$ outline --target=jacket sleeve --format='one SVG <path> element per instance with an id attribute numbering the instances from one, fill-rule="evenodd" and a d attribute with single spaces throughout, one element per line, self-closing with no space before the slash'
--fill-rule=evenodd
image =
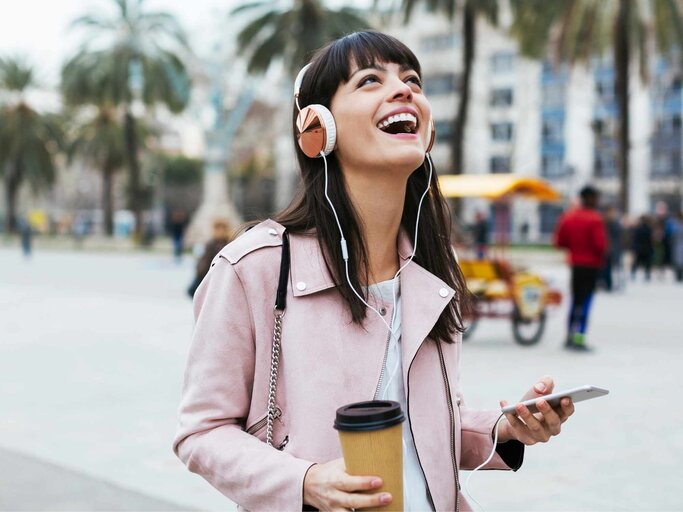
<path id="1" fill-rule="evenodd" d="M 484 462 L 494 449 L 493 440 L 493 428 L 500 415 L 499 411 L 472 410 L 463 406 L 462 394 L 458 392 L 461 426 L 461 454 L 459 465 L 461 470 L 473 470 Z M 502 444 L 498 444 L 492 459 L 481 469 L 516 470 L 522 465 L 524 450 L 524 444 L 514 441 Z"/>
<path id="2" fill-rule="evenodd" d="M 179 415 L 179 425 L 173 444 L 174 451 L 192 472 L 199 474 L 223 494 L 249 510 L 303 510 L 303 482 L 306 472 L 314 464 L 272 448 L 244 431 L 244 423 L 249 411 L 255 367 L 255 347 L 252 317 L 244 289 L 232 265 L 220 256 L 196 292 L 194 303 L 195 327 L 186 370 Z"/>

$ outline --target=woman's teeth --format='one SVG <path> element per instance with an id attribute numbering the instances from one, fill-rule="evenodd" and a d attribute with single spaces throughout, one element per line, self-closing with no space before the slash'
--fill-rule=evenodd
<path id="1" fill-rule="evenodd" d="M 416 127 L 417 122 L 417 118 L 413 115 L 409 113 L 401 113 L 396 115 L 390 116 L 384 120 L 379 122 L 377 125 L 378 128 L 384 130 L 390 125 L 394 123 L 401 122 L 406 123 L 405 131 L 409 133 L 414 132 Z"/>

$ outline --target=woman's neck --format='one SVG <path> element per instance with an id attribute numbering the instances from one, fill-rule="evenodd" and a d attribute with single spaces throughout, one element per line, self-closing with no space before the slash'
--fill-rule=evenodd
<path id="1" fill-rule="evenodd" d="M 399 259 L 397 247 L 397 240 L 401 222 L 405 198 L 406 181 L 398 177 L 392 176 L 382 181 L 376 176 L 370 176 L 366 173 L 346 173 L 346 179 L 351 199 L 360 217 L 367 246 L 369 274 L 368 283 L 372 284 L 393 278 L 399 267 Z"/>

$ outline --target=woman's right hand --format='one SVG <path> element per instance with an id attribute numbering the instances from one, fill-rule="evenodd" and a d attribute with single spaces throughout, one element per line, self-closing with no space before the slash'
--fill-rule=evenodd
<path id="1" fill-rule="evenodd" d="M 369 494 L 362 494 L 357 491 L 369 491 L 382 487 L 382 481 L 379 477 L 369 476 L 352 476 L 346 473 L 344 460 L 342 458 L 323 464 L 317 464 L 310 467 L 304 479 L 303 499 L 305 504 L 310 505 L 322 511 L 346 511 L 350 510 L 384 506 L 391 503 L 391 495 L 386 492 L 381 492 Z"/>

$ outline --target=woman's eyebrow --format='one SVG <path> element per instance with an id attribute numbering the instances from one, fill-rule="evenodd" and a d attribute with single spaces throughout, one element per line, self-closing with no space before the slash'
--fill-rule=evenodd
<path id="1" fill-rule="evenodd" d="M 374 65 L 367 67 L 358 69 L 351 74 L 349 78 L 349 81 L 359 72 L 372 69 L 386 73 L 387 69 L 385 67 L 378 65 Z M 412 66 L 405 65 L 401 65 L 399 69 L 400 72 L 404 72 L 413 70 Z"/>

